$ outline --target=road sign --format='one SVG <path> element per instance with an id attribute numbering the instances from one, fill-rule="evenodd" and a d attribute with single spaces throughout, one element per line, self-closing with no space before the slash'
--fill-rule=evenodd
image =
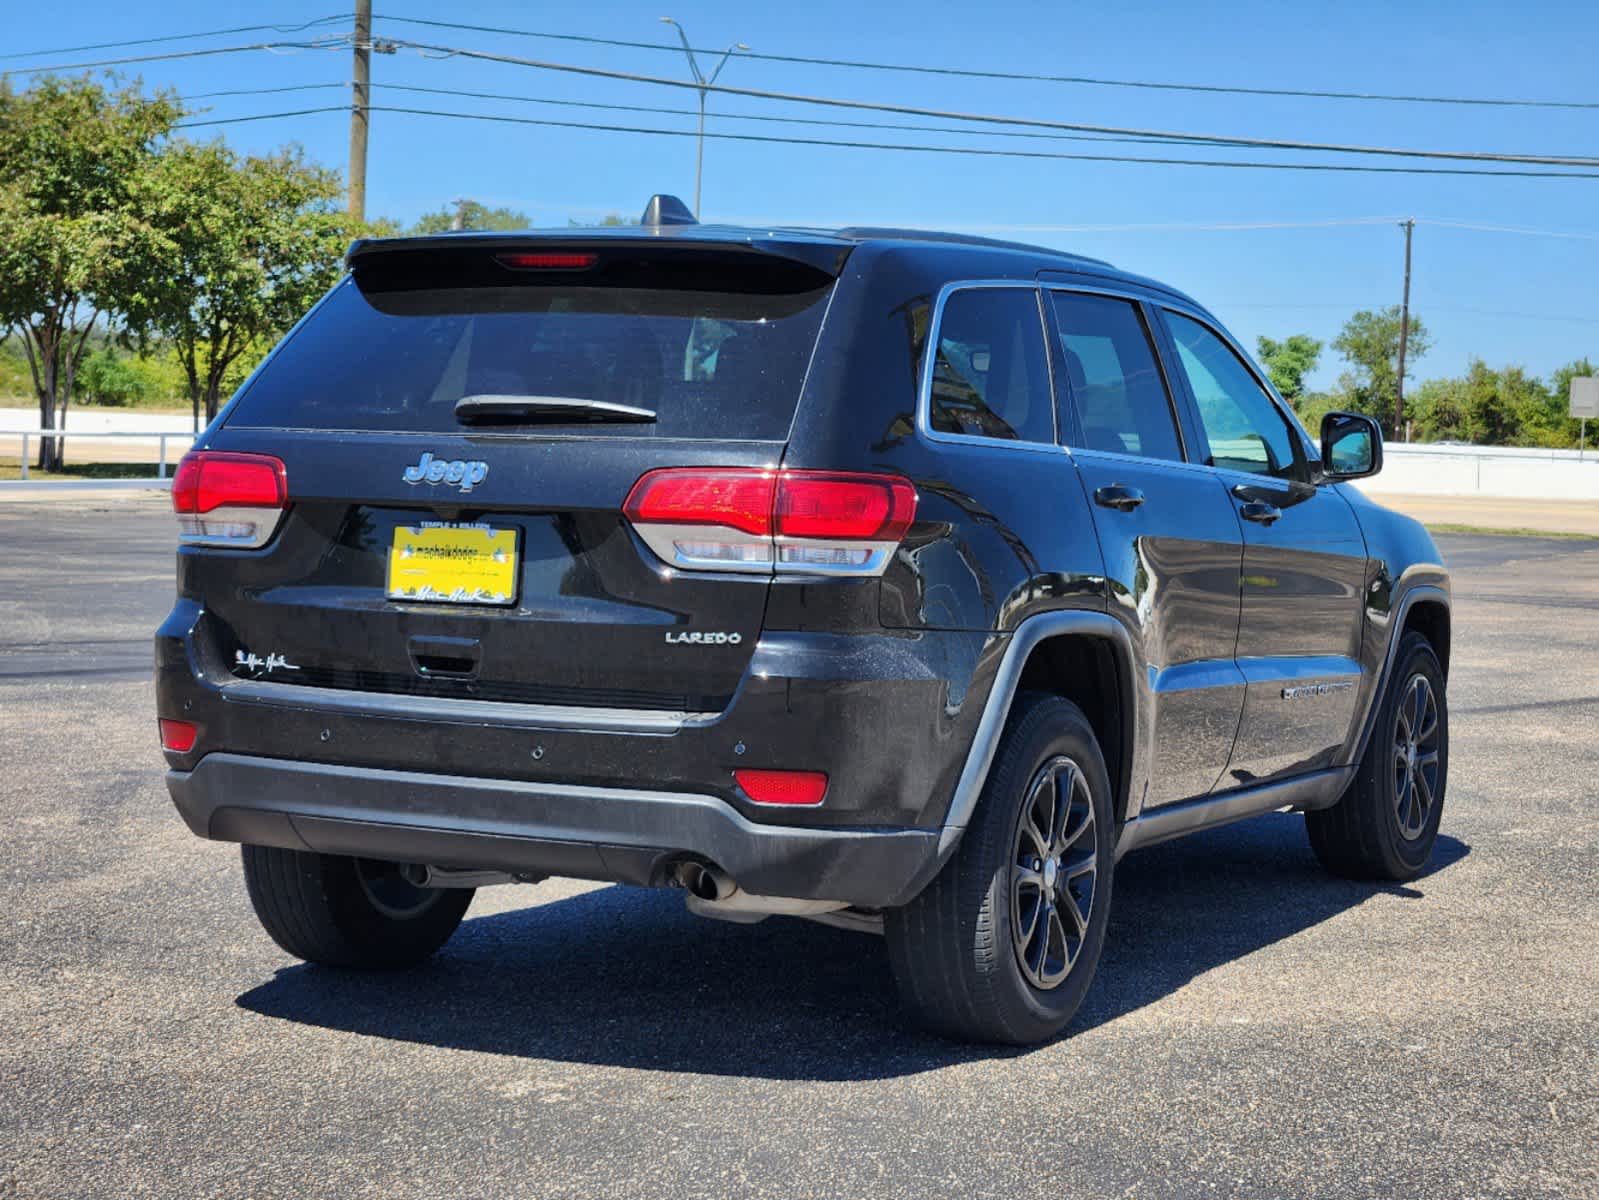
<path id="1" fill-rule="evenodd" d="M 1569 399 L 1569 414 L 1571 418 L 1599 418 L 1599 376 L 1571 377 Z"/>
<path id="2" fill-rule="evenodd" d="M 1569 405 L 1569 415 L 1573 418 L 1578 418 L 1582 421 L 1579 442 L 1579 461 L 1585 457 L 1586 437 L 1586 423 L 1589 418 L 1599 417 L 1599 377 L 1593 376 L 1582 377 L 1574 375 L 1570 382 Z"/>

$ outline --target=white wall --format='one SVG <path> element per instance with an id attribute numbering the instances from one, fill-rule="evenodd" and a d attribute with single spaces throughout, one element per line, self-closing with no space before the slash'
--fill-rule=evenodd
<path id="1" fill-rule="evenodd" d="M 1386 444 L 1384 469 L 1375 477 L 1358 481 L 1356 485 L 1373 494 L 1479 495 L 1512 498 L 1586 500 L 1599 501 L 1599 454 L 1591 450 L 1580 460 L 1578 452 L 1487 447 Z"/>

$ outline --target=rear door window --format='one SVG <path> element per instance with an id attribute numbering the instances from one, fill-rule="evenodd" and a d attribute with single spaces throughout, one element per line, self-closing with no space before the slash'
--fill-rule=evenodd
<path id="1" fill-rule="evenodd" d="M 373 268 L 341 283 L 255 378 L 228 418 L 229 426 L 432 433 L 462 430 L 454 405 L 465 396 L 569 398 L 647 409 L 657 414 L 654 423 L 582 424 L 582 432 L 606 435 L 781 440 L 789 430 L 831 289 L 831 278 L 807 269 L 757 261 L 742 265 L 705 252 L 697 266 L 689 255 L 664 263 L 613 264 L 594 279 L 572 272 L 516 274 L 442 255 L 429 258 L 430 268 Z M 576 422 L 545 417 L 530 424 L 532 433 L 554 426 L 569 433 Z M 515 433 L 521 426 L 499 422 L 479 429 Z"/>
<path id="2" fill-rule="evenodd" d="M 954 291 L 947 297 L 938 324 L 928 420 L 932 431 L 949 434 L 1052 444 L 1056 438 L 1053 400 L 1036 291 L 1031 287 L 970 287 Z"/>
<path id="3" fill-rule="evenodd" d="M 1059 359 L 1081 430 L 1081 448 L 1179 462 L 1184 458 L 1171 403 L 1148 330 L 1135 302 L 1093 294 L 1057 291 L 1050 293 L 1060 342 Z"/>

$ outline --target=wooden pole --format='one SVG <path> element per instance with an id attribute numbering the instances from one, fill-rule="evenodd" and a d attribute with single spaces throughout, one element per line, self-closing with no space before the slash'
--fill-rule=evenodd
<path id="1" fill-rule="evenodd" d="M 354 52 L 349 160 L 349 213 L 358 220 L 364 220 L 366 192 L 366 176 L 368 141 L 372 5 L 370 0 L 356 0 L 354 32 Z"/>
<path id="2" fill-rule="evenodd" d="M 1413 218 L 1400 223 L 1405 232 L 1404 272 L 1400 338 L 1398 354 L 1398 371 L 1394 423 L 1394 435 L 1397 439 L 1403 426 L 1404 387 L 1409 320 L 1409 306 L 1411 271 L 1411 252 L 1413 231 L 1416 223 Z"/>

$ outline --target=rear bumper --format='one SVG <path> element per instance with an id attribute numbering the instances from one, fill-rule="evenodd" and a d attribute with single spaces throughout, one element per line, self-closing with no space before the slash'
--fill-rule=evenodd
<path id="1" fill-rule="evenodd" d="M 157 716 L 194 722 L 200 731 L 192 753 L 167 752 L 168 767 L 189 773 L 214 754 L 417 773 L 430 777 L 504 780 L 510 788 L 545 784 L 714 798 L 752 824 L 824 830 L 901 828 L 937 831 L 943 824 L 1005 640 L 980 633 L 850 634 L 769 631 L 761 636 L 730 705 L 718 713 L 667 713 L 408 696 L 297 685 L 291 671 L 270 679 L 238 679 L 222 656 L 230 638 L 217 617 L 191 600 L 181 598 L 155 639 Z M 734 782 L 740 768 L 821 770 L 830 776 L 827 798 L 821 806 L 784 808 L 756 806 Z"/>
<path id="2" fill-rule="evenodd" d="M 756 824 L 718 797 L 699 794 L 500 780 L 212 753 L 188 771 L 170 770 L 166 781 L 177 808 L 192 831 L 205 838 L 396 861 L 614 881 L 650 886 L 662 884 L 673 863 L 691 858 L 715 863 L 752 894 L 839 901 L 866 908 L 906 904 L 938 870 L 938 830 L 910 828 L 806 828 Z"/>

